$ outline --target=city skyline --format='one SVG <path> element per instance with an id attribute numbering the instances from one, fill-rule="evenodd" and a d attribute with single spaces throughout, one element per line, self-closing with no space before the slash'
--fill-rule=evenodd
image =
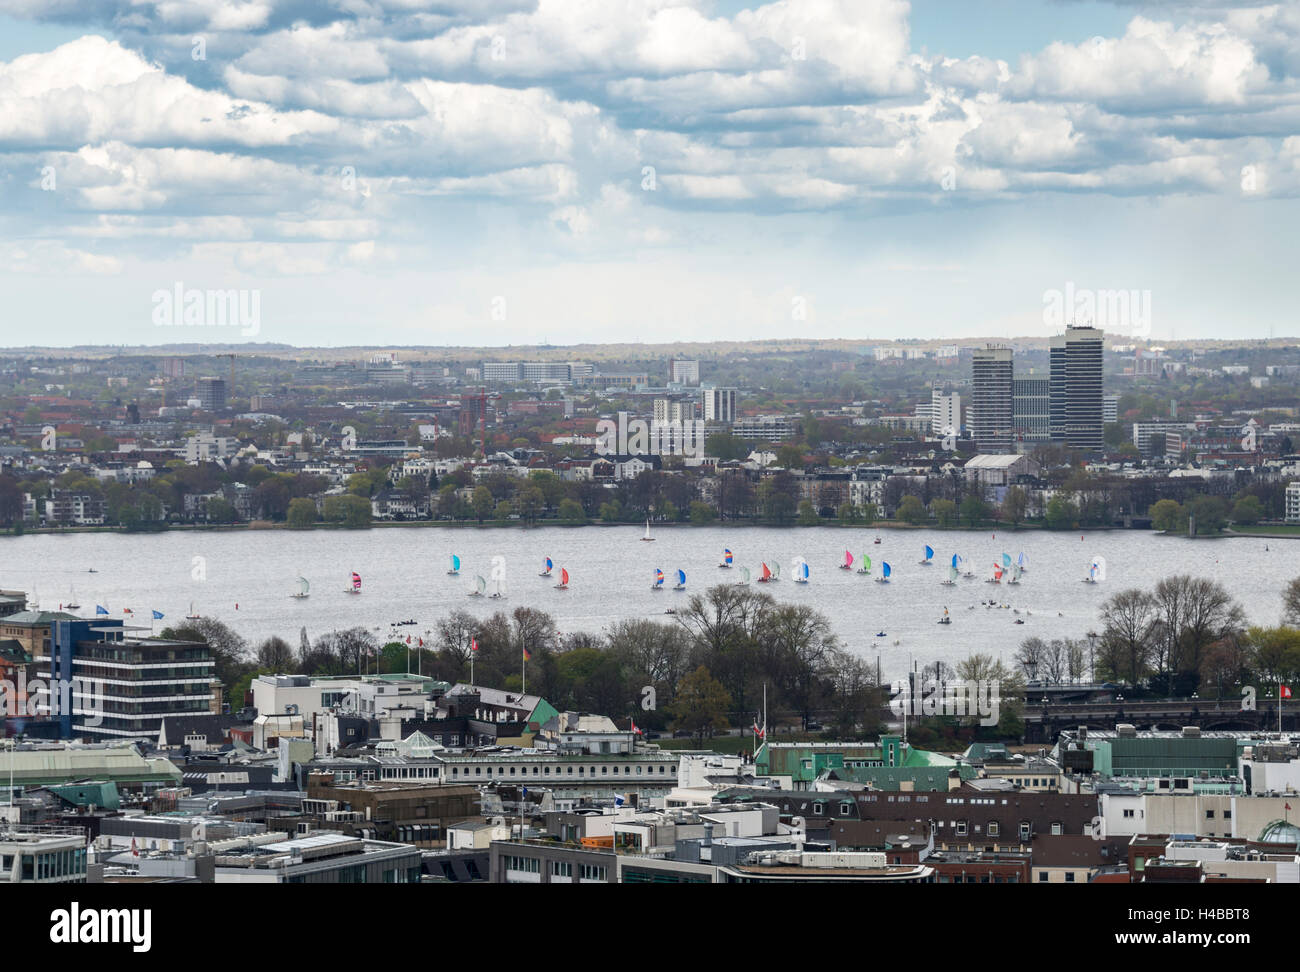
<path id="1" fill-rule="evenodd" d="M 1290 328 L 1286 235 L 1296 216 L 1296 7 L 1196 3 L 1006 3 L 992 15 L 949 2 L 772 4 L 631 0 L 613 8 L 550 4 L 440 5 L 438 18 L 409 5 L 376 17 L 268 5 L 180 11 L 162 3 L 42 8 L 19 2 L 0 3 L 0 171 L 9 190 L 0 202 L 1 262 L 13 343 L 152 345 L 182 340 L 336 346 L 555 343 L 803 336 L 885 341 L 922 332 L 955 339 L 1049 335 L 1070 322 L 1167 341 L 1232 333 L 1260 339 Z M 258 314 L 240 327 L 159 307 L 158 295 L 190 290 L 234 294 Z M 1080 312 L 1053 294 L 1134 294 L 1118 321 Z"/>

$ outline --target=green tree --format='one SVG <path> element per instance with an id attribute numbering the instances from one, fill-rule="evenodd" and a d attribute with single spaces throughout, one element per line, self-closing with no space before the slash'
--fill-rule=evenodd
<path id="1" fill-rule="evenodd" d="M 930 501 L 930 511 L 934 516 L 939 526 L 945 528 L 949 528 L 957 525 L 959 521 L 958 506 L 954 501 L 940 498 Z"/>
<path id="2" fill-rule="evenodd" d="M 798 523 L 802 526 L 815 526 L 820 522 L 820 518 L 817 513 L 811 502 L 807 500 L 800 501 L 798 512 Z"/>
<path id="3" fill-rule="evenodd" d="M 1223 498 L 1216 496 L 1198 496 L 1190 502 L 1188 509 L 1189 516 L 1195 518 L 1195 530 L 1198 535 L 1203 535 L 1219 533 L 1227 523 L 1229 512 L 1227 504 Z"/>
<path id="4" fill-rule="evenodd" d="M 710 505 L 700 501 L 691 501 L 689 509 L 691 510 L 689 514 L 691 523 L 695 525 L 707 525 L 713 522 L 716 518 L 716 510 Z"/>
<path id="5" fill-rule="evenodd" d="M 1063 491 L 1057 491 L 1050 499 L 1045 510 L 1045 522 L 1048 529 L 1059 530 L 1072 528 L 1077 523 L 1077 510 L 1072 500 Z"/>
<path id="6" fill-rule="evenodd" d="M 305 529 L 313 527 L 317 518 L 316 504 L 313 500 L 303 497 L 290 500 L 286 521 L 289 527 L 295 529 Z"/>
<path id="7" fill-rule="evenodd" d="M 566 498 L 560 502 L 558 509 L 559 520 L 563 523 L 571 525 L 581 525 L 587 523 L 587 518 L 581 504 L 573 499 Z"/>
<path id="8" fill-rule="evenodd" d="M 1020 525 L 1026 517 L 1028 508 L 1028 495 L 1022 487 L 1012 485 L 1006 492 L 1001 507 L 1001 518 L 1015 527 Z"/>
<path id="9" fill-rule="evenodd" d="M 988 504 L 979 496 L 972 494 L 962 500 L 960 507 L 962 521 L 973 527 L 978 526 L 988 519 Z"/>
<path id="10" fill-rule="evenodd" d="M 920 498 L 914 495 L 908 494 L 903 497 L 896 511 L 897 518 L 913 525 L 919 525 L 928 519 L 928 514 L 923 503 Z"/>
<path id="11" fill-rule="evenodd" d="M 682 681 L 670 709 L 674 729 L 690 732 L 697 748 L 703 746 L 704 739 L 729 726 L 725 715 L 731 704 L 731 699 L 722 684 L 712 677 L 708 669 L 701 665 Z"/>
<path id="12" fill-rule="evenodd" d="M 478 485 L 473 491 L 471 503 L 475 517 L 480 524 L 491 516 L 494 508 L 494 500 L 491 492 L 486 485 Z"/>
<path id="13" fill-rule="evenodd" d="M 1158 531 L 1180 533 L 1186 527 L 1186 515 L 1180 503 L 1170 499 L 1162 499 L 1152 505 L 1149 512 L 1152 518 L 1152 528 Z"/>
<path id="14" fill-rule="evenodd" d="M 1235 502 L 1232 509 L 1232 519 L 1234 523 L 1249 525 L 1257 524 L 1265 514 L 1265 508 L 1257 496 L 1247 495 Z"/>

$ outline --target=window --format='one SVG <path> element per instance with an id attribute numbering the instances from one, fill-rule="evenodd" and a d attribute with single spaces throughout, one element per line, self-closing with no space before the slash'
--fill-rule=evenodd
<path id="1" fill-rule="evenodd" d="M 572 878 L 572 862 L 553 861 L 551 871 L 553 876 Z"/>
<path id="2" fill-rule="evenodd" d="M 963 821 L 958 821 L 955 825 L 957 836 L 967 836 L 967 822 Z"/>
<path id="3" fill-rule="evenodd" d="M 1031 826 L 1029 822 L 1021 822 L 1019 828 L 1019 832 L 1021 840 L 1029 840 L 1031 833 Z"/>
<path id="4" fill-rule="evenodd" d="M 1065 883 L 1074 883 L 1075 879 L 1075 872 L 1071 871 L 1065 873 Z"/>
<path id="5" fill-rule="evenodd" d="M 1051 835 L 1061 835 L 1063 831 L 1062 830 L 1062 824 L 1059 822 L 1052 822 L 1051 827 Z"/>
<path id="6" fill-rule="evenodd" d="M 847 816 L 852 813 L 853 805 L 851 801 L 843 801 L 840 806 L 840 812 L 842 816 Z"/>
<path id="7" fill-rule="evenodd" d="M 1044 870 L 1039 872 L 1039 882 L 1048 882 L 1048 874 L 1046 870 Z"/>
<path id="8" fill-rule="evenodd" d="M 824 813 L 824 804 L 820 802 L 813 803 L 813 809 L 812 811 L 814 816 L 822 816 Z"/>
<path id="9" fill-rule="evenodd" d="M 989 821 L 988 826 L 988 836 L 992 837 L 996 837 L 1000 836 L 1000 825 L 998 821 Z"/>
<path id="10" fill-rule="evenodd" d="M 1123 817 L 1130 819 L 1134 817 L 1135 810 L 1131 809 L 1125 809 L 1123 812 Z"/>
<path id="11" fill-rule="evenodd" d="M 1215 819 L 1215 810 L 1206 810 L 1205 815 L 1207 819 Z"/>

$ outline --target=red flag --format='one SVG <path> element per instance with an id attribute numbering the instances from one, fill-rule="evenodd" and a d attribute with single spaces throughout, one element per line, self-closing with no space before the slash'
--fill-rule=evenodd
<path id="1" fill-rule="evenodd" d="M 525 661 L 532 659 L 532 653 L 526 646 L 523 649 L 523 657 Z"/>
<path id="2" fill-rule="evenodd" d="M 1289 812 L 1292 808 L 1288 801 L 1285 805 L 1285 809 Z"/>
<path id="3" fill-rule="evenodd" d="M 406 637 L 406 642 L 408 645 L 411 644 L 411 636 Z"/>
<path id="4" fill-rule="evenodd" d="M 422 648 L 423 644 L 423 639 L 419 637 L 418 641 L 418 645 Z"/>
<path id="5" fill-rule="evenodd" d="M 478 643 L 476 639 L 472 637 L 470 648 L 471 652 L 477 652 L 479 649 Z"/>
<path id="6" fill-rule="evenodd" d="M 139 851 L 137 843 L 135 838 L 133 836 L 131 844 L 131 852 L 134 857 L 139 857 Z"/>
<path id="7" fill-rule="evenodd" d="M 1282 685 L 1280 688 L 1280 697 L 1284 699 L 1288 699 L 1292 697 L 1292 692 L 1288 686 Z"/>
<path id="8" fill-rule="evenodd" d="M 638 735 L 642 735 L 643 731 L 635 725 L 634 719 L 630 719 L 631 731 Z"/>

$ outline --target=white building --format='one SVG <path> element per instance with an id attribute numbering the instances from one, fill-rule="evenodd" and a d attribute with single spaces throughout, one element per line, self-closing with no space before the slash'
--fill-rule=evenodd
<path id="1" fill-rule="evenodd" d="M 1300 522 L 1300 481 L 1288 483 L 1285 495 L 1286 499 L 1285 518 L 1290 523 Z"/>
<path id="2" fill-rule="evenodd" d="M 698 360 L 673 359 L 671 363 L 669 377 L 670 383 L 688 385 L 698 385 L 700 381 L 700 364 Z"/>
<path id="3" fill-rule="evenodd" d="M 703 415 L 704 421 L 711 422 L 732 423 L 736 421 L 737 393 L 736 388 L 708 388 L 701 391 Z"/>

